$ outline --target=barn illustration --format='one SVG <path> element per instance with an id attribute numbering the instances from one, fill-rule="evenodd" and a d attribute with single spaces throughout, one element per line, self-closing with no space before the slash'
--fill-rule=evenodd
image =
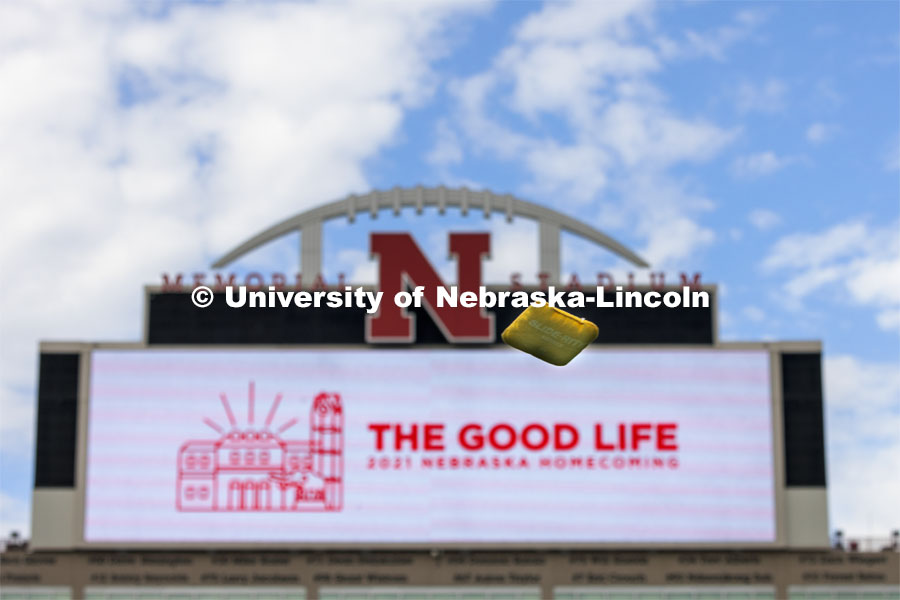
<path id="1" fill-rule="evenodd" d="M 224 392 L 220 397 L 231 427 L 226 429 L 207 417 L 204 422 L 219 434 L 217 439 L 187 441 L 179 448 L 177 461 L 176 510 L 195 512 L 226 511 L 270 512 L 285 511 L 341 511 L 343 503 L 343 413 L 340 394 L 323 392 L 315 397 L 309 410 L 309 437 L 305 439 L 284 439 L 283 434 L 300 421 L 294 417 L 273 430 L 272 422 L 282 398 L 281 393 L 275 397 L 264 422 L 259 427 L 254 424 L 254 383 L 250 382 L 247 425 L 243 428 L 239 427 Z"/>

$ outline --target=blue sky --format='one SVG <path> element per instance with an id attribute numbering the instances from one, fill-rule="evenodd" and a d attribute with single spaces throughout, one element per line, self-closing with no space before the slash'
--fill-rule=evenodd
<path id="1" fill-rule="evenodd" d="M 27 530 L 38 339 L 138 339 L 143 284 L 157 282 L 161 272 L 206 270 L 212 259 L 255 232 L 296 212 L 356 191 L 420 184 L 460 185 L 511 193 L 581 218 L 644 254 L 656 270 L 702 272 L 704 282 L 720 284 L 721 337 L 728 340 L 817 339 L 824 341 L 832 525 L 857 535 L 883 535 L 900 524 L 900 251 L 900 34 L 897 2 L 688 3 L 411 3 L 155 5 L 140 11 L 127 4 L 105 9 L 12 2 L 0 12 L 0 169 L 4 215 L 0 267 L 17 281 L 0 295 L 2 447 L 0 470 L 0 528 Z M 490 274 L 536 271 L 533 226 L 451 217 L 385 217 L 328 226 L 325 270 L 371 277 L 365 232 L 374 229 L 413 229 L 431 256 L 443 257 L 447 226 L 493 230 L 495 255 Z M 598 270 L 625 268 L 606 253 L 566 238 L 563 270 L 589 282 Z M 296 239 L 286 239 L 248 257 L 239 267 L 290 271 L 296 267 Z"/>

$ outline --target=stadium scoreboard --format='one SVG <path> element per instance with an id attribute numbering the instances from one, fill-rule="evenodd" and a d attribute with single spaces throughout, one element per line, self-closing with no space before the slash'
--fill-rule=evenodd
<path id="1" fill-rule="evenodd" d="M 819 342 L 720 343 L 717 333 L 716 288 L 682 276 L 682 283 L 706 293 L 711 301 L 703 307 L 582 308 L 577 315 L 598 324 L 599 337 L 567 367 L 556 368 L 500 344 L 499 333 L 522 311 L 508 307 L 426 306 L 403 308 L 386 303 L 373 315 L 361 307 L 324 308 L 196 306 L 180 274 L 145 290 L 144 336 L 136 343 L 45 342 L 41 344 L 31 547 L 38 549 L 180 548 L 387 549 L 822 548 L 828 541 L 820 350 Z M 541 285 L 560 285 L 560 233 L 575 233 L 641 268 L 648 266 L 637 254 L 588 225 L 544 207 L 508 196 L 442 188 L 398 189 L 339 200 L 291 217 L 243 243 L 212 265 L 218 269 L 279 236 L 300 232 L 302 289 L 327 288 L 321 275 L 322 223 L 363 212 L 454 207 L 537 220 Z M 388 298 L 410 286 L 440 287 L 445 282 L 409 232 L 372 233 L 369 242 L 381 290 Z M 448 233 L 460 291 L 482 287 L 482 262 L 490 253 L 490 233 Z M 507 289 L 528 290 L 514 274 Z M 193 283 L 216 283 L 199 273 Z M 661 275 L 650 287 L 664 292 Z M 245 281 L 262 281 L 260 274 L 248 273 Z M 235 277 L 214 274 L 223 285 Z"/>

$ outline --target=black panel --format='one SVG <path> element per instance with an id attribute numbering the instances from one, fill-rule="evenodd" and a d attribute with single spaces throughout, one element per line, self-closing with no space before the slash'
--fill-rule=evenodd
<path id="1" fill-rule="evenodd" d="M 826 486 L 821 357 L 820 353 L 786 353 L 781 356 L 783 391 L 786 486 Z"/>
<path id="2" fill-rule="evenodd" d="M 150 293 L 147 341 L 152 344 L 365 344 L 365 310 L 358 308 L 229 308 L 222 298 L 217 297 L 211 306 L 201 309 L 194 306 L 188 293 Z M 714 294 L 710 291 L 710 308 L 608 308 L 586 307 L 570 311 L 597 324 L 601 333 L 595 343 L 610 344 L 710 344 L 714 342 L 713 319 Z M 411 309 L 416 315 L 416 342 L 423 344 L 446 344 L 446 340 L 425 311 Z M 495 314 L 497 344 L 501 342 L 499 333 L 524 309 L 508 308 L 488 309 Z"/>
<path id="3" fill-rule="evenodd" d="M 42 353 L 40 357 L 38 393 L 35 477 L 35 487 L 74 487 L 77 441 L 77 403 L 79 380 L 79 354 L 56 354 Z"/>

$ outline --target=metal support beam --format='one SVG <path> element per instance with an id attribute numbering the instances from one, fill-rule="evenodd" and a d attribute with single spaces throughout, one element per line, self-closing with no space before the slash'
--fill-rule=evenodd
<path id="1" fill-rule="evenodd" d="M 300 229 L 301 243 L 300 261 L 303 285 L 305 287 L 311 287 L 317 278 L 321 274 L 322 264 L 322 221 L 311 221 L 303 224 Z"/>
<path id="2" fill-rule="evenodd" d="M 548 281 L 551 285 L 559 283 L 561 265 L 560 242 L 561 230 L 558 224 L 541 221 L 539 224 L 539 269 L 541 273 L 545 273 L 549 275 Z"/>

